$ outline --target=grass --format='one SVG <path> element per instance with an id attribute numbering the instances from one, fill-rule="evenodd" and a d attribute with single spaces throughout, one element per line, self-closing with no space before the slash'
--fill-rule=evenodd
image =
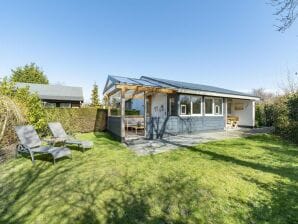
<path id="1" fill-rule="evenodd" d="M 143 157 L 137 156 L 104 133 L 81 134 L 81 139 L 88 139 L 94 141 L 96 147 L 83 153 L 77 150 L 72 150 L 74 159 L 63 159 L 52 165 L 50 158 L 40 157 L 33 167 L 29 159 L 24 157 L 10 161 L 0 166 L 0 223 L 154 223 L 298 223 L 298 148 L 270 135 L 260 135 L 247 138 L 235 139 L 207 143 L 162 154 Z"/>

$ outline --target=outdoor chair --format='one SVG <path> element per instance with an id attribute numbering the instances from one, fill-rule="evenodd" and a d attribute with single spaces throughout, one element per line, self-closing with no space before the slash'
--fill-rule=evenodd
<path id="1" fill-rule="evenodd" d="M 35 164 L 34 154 L 50 154 L 53 158 L 53 162 L 55 165 L 56 159 L 61 158 L 66 156 L 71 158 L 71 150 L 65 147 L 54 147 L 50 146 L 42 145 L 42 142 L 39 137 L 33 126 L 29 125 L 24 125 L 26 126 L 16 126 L 15 129 L 17 135 L 20 142 L 17 146 L 16 150 L 17 156 L 22 153 L 25 153 L 30 155 L 33 164 Z"/>
<path id="2" fill-rule="evenodd" d="M 68 144 L 77 145 L 78 147 L 83 149 L 84 152 L 85 150 L 86 149 L 93 148 L 93 142 L 89 141 L 84 141 L 76 139 L 74 137 L 67 134 L 61 124 L 62 123 L 56 122 L 50 122 L 52 123 L 48 123 L 49 128 L 57 142 L 63 142 L 64 144 Z"/>
<path id="3" fill-rule="evenodd" d="M 125 120 L 125 127 L 128 132 L 129 128 L 134 129 L 137 135 L 138 131 L 139 130 L 144 130 L 144 118 L 142 117 L 126 117 Z"/>

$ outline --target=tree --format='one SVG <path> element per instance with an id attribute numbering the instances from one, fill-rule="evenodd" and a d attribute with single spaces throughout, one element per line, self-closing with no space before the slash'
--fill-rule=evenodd
<path id="1" fill-rule="evenodd" d="M 256 89 L 252 89 L 252 95 L 260 97 L 261 101 L 266 101 L 272 99 L 274 96 L 274 94 L 265 90 L 264 88 L 258 88 Z"/>
<path id="2" fill-rule="evenodd" d="M 98 91 L 99 93 L 98 86 L 96 83 L 94 83 L 91 96 L 91 106 L 95 107 L 99 107 L 100 105 L 100 101 Z"/>
<path id="3" fill-rule="evenodd" d="M 40 99 L 37 94 L 31 94 L 28 87 L 24 88 L 15 88 L 14 83 L 10 82 L 5 78 L 3 82 L 0 83 L 0 93 L 2 104 L 9 101 L 2 97 L 10 98 L 16 105 L 14 111 L 17 111 L 17 108 L 25 114 L 24 118 L 31 124 L 42 134 L 46 134 L 47 127 L 46 116 L 44 108 Z M 0 109 L 1 115 L 5 116 Z M 8 107 L 4 105 L 6 108 Z M 12 111 L 12 109 L 9 110 Z M 1 120 L 0 123 L 1 125 Z"/>
<path id="4" fill-rule="evenodd" d="M 297 8 L 298 4 L 298 0 L 271 0 L 272 4 L 272 6 L 276 8 L 276 12 L 273 14 L 278 17 L 278 21 L 281 23 L 278 25 L 277 26 L 277 30 L 281 32 L 283 32 L 289 28 L 295 21 L 298 15 L 298 10 Z"/>
<path id="5" fill-rule="evenodd" d="M 48 84 L 49 82 L 46 75 L 44 73 L 35 63 L 30 63 L 32 64 L 26 64 L 26 65 L 22 67 L 17 67 L 14 71 L 12 68 L 12 74 L 10 78 L 11 81 L 16 82 L 33 83 L 44 84 Z"/>
<path id="6" fill-rule="evenodd" d="M 298 76 L 296 72 L 295 75 L 292 75 L 288 70 L 288 73 L 285 81 L 282 81 L 279 85 L 281 89 L 285 95 L 289 94 L 293 94 L 298 92 Z"/>

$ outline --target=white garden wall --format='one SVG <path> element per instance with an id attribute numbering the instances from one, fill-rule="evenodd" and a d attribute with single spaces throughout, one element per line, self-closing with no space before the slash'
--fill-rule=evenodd
<path id="1" fill-rule="evenodd" d="M 255 102 L 251 100 L 247 100 L 233 99 L 232 102 L 232 107 L 231 109 L 232 115 L 240 117 L 239 118 L 239 125 L 242 126 L 251 126 L 251 127 L 255 126 Z M 243 110 L 239 110 L 239 106 L 240 108 L 242 104 L 243 106 Z M 238 106 L 238 110 L 237 108 Z"/>
<path id="2" fill-rule="evenodd" d="M 157 93 L 152 96 L 152 102 L 151 113 L 153 117 L 157 117 L 164 118 L 167 116 L 167 94 Z"/>

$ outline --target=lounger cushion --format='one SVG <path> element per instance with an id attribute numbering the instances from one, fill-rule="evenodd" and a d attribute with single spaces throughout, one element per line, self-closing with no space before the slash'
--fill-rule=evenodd
<path id="1" fill-rule="evenodd" d="M 93 142 L 89 141 L 83 141 L 75 139 L 67 135 L 62 126 L 61 123 L 57 122 L 52 122 L 48 124 L 51 131 L 54 137 L 58 139 L 64 139 L 66 144 L 75 144 L 82 148 L 86 149 L 94 147 L 93 146 Z"/>
<path id="2" fill-rule="evenodd" d="M 31 151 L 34 153 L 49 153 L 49 150 L 53 147 L 47 146 L 40 146 L 36 148 L 31 148 Z"/>
<path id="3" fill-rule="evenodd" d="M 54 147 L 50 149 L 49 152 L 55 159 L 67 156 L 70 156 L 71 154 L 71 150 L 65 147 Z"/>
<path id="4" fill-rule="evenodd" d="M 55 138 L 63 138 L 67 139 L 68 137 L 68 136 L 64 130 L 61 124 L 62 123 L 56 122 L 52 122 L 48 124 L 49 127 L 52 133 Z"/>
<path id="5" fill-rule="evenodd" d="M 38 147 L 41 145 L 41 141 L 37 133 L 33 127 L 34 126 L 28 125 L 24 126 L 19 126 L 15 127 L 16 132 L 19 139 L 21 143 L 22 144 L 29 147 L 29 148 L 33 148 Z"/>

